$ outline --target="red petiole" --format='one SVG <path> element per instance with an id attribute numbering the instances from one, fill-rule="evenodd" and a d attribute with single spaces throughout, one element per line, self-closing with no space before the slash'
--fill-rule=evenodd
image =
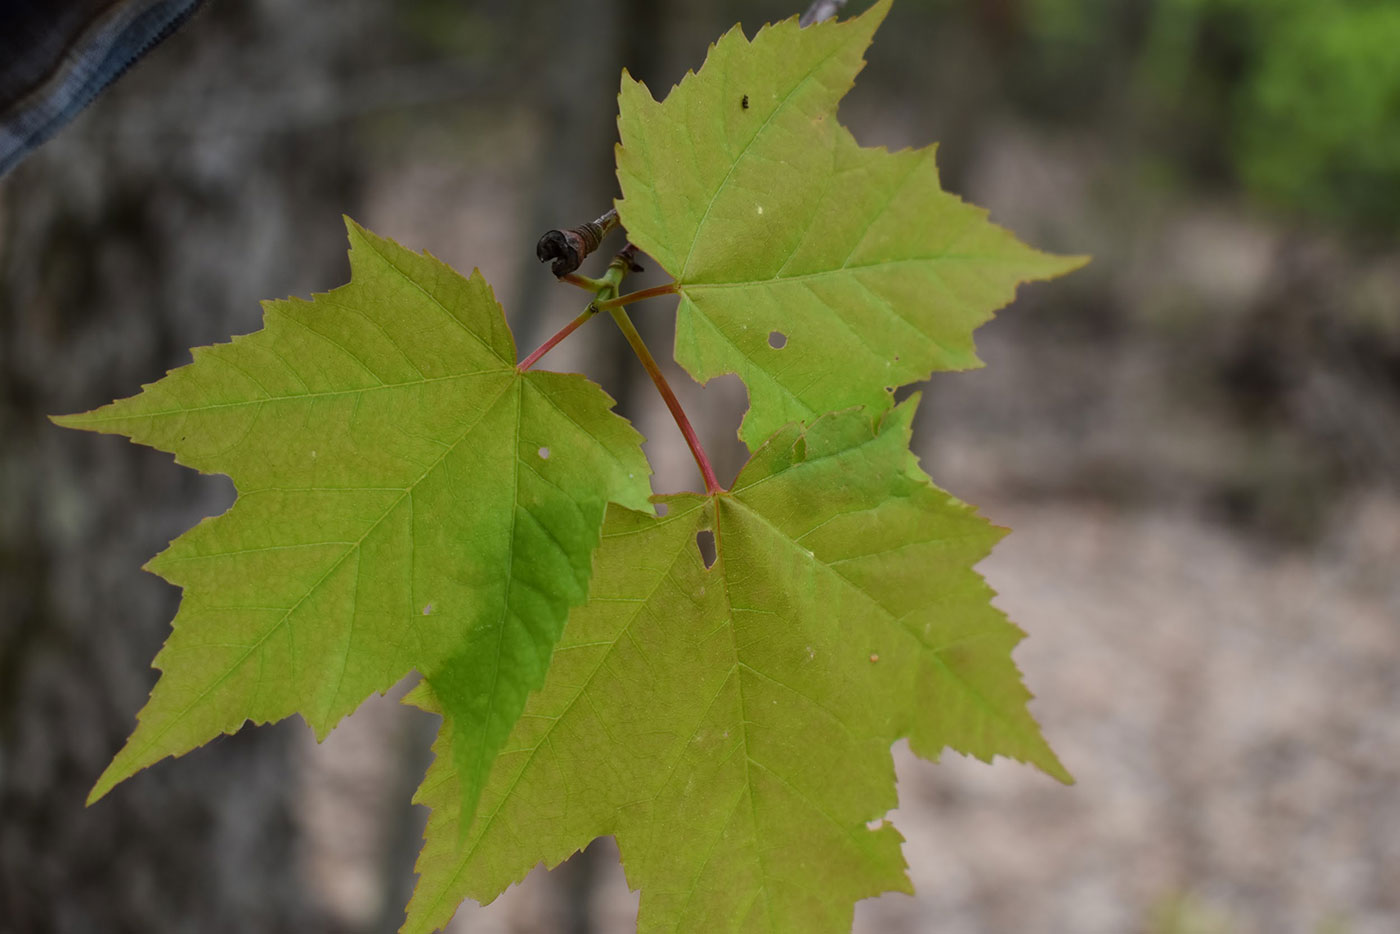
<path id="1" fill-rule="evenodd" d="M 518 372 L 525 372 L 550 350 L 580 326 L 596 314 L 596 309 L 591 305 L 579 315 L 548 339 L 538 348 L 517 365 Z"/>
<path id="2" fill-rule="evenodd" d="M 623 306 L 646 299 L 676 293 L 679 287 L 676 282 L 617 296 L 616 291 L 623 277 L 632 266 L 634 248 L 629 244 L 613 261 L 604 277 L 596 280 L 574 273 L 559 277 L 561 281 L 596 292 L 598 298 L 579 315 L 547 340 L 518 365 L 517 370 L 523 373 L 555 346 L 600 310 L 608 310 L 654 384 L 680 430 L 700 470 L 708 494 L 724 492 L 694 429 L 664 375 Z M 604 298 L 609 292 L 614 297 Z"/>
<path id="3" fill-rule="evenodd" d="M 725 491 L 719 482 L 695 431 L 660 368 L 643 341 L 624 309 L 614 306 L 610 312 L 633 350 L 643 365 L 681 431 L 701 472 L 707 493 L 714 494 Z"/>

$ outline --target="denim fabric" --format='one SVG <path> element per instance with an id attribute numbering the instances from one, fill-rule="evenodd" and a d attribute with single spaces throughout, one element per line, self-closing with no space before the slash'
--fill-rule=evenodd
<path id="1" fill-rule="evenodd" d="M 0 176 L 12 168 L 37 146 L 51 137 L 138 59 L 183 23 L 203 0 L 0 0 Z"/>

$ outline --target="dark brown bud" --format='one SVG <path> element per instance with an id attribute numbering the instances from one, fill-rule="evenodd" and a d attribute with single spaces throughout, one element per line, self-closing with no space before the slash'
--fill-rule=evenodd
<path id="1" fill-rule="evenodd" d="M 565 229 L 554 229 L 546 232 L 537 243 L 537 256 L 540 262 L 552 262 L 551 271 L 557 277 L 563 277 L 576 271 L 586 257 L 596 249 L 603 239 L 618 223 L 616 210 L 610 210 L 596 220 L 579 226 Z"/>

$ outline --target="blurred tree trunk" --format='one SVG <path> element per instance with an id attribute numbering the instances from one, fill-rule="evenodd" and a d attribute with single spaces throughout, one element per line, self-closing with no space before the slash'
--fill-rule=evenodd
<path id="1" fill-rule="evenodd" d="M 232 487 L 177 467 L 169 457 L 111 438 L 60 431 L 44 415 L 83 410 L 127 394 L 189 359 L 186 349 L 259 327 L 258 297 L 319 288 L 345 277 L 340 217 L 356 191 L 341 132 L 282 126 L 258 89 L 309 95 L 332 91 L 341 53 L 337 39 L 355 18 L 344 4 L 264 2 L 211 7 L 148 58 L 67 130 L 0 182 L 0 932 L 328 931 L 299 874 L 289 743 L 296 725 L 248 730 L 131 779 L 91 809 L 82 806 L 89 787 L 128 734 L 155 678 L 149 662 L 167 634 L 179 594 L 138 567 L 179 532 L 230 503 Z"/>

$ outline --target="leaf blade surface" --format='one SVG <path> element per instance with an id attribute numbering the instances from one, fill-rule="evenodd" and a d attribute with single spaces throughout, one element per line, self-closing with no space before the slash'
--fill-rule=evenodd
<path id="1" fill-rule="evenodd" d="M 927 379 L 933 371 L 979 367 L 971 332 L 1014 297 L 1017 283 L 1061 275 L 1084 261 L 1036 252 L 987 220 L 987 213 L 941 190 L 932 148 L 894 152 L 860 147 L 836 118 L 836 108 L 864 63 L 861 57 L 890 5 L 883 0 L 857 19 L 798 28 L 796 19 L 763 28 L 749 41 L 736 27 L 714 44 L 700 72 L 689 74 L 659 104 L 641 84 L 625 76 L 619 99 L 618 175 L 624 197 L 616 205 L 631 240 L 658 260 L 679 284 L 675 358 L 699 381 L 736 372 L 748 388 L 751 406 L 739 433 L 751 449 L 784 424 L 861 404 L 876 412 L 893 404 L 889 388 Z"/>
<path id="2" fill-rule="evenodd" d="M 194 352 L 193 361 L 138 394 L 90 413 L 56 419 L 62 425 L 129 436 L 205 473 L 228 473 L 240 491 L 234 507 L 184 534 L 147 567 L 185 590 L 170 638 L 154 663 L 163 672 L 132 736 L 92 789 L 94 801 L 135 771 L 243 726 L 301 713 L 320 738 L 372 692 L 383 692 L 414 668 L 430 679 L 458 727 L 457 763 L 465 776 L 462 808 L 467 811 L 530 691 L 538 687 L 569 608 L 585 599 L 593 551 L 608 500 L 646 509 L 649 470 L 634 430 L 611 412 L 612 399 L 579 375 L 516 371 L 514 344 L 500 309 L 480 274 L 465 279 L 430 256 L 411 252 L 350 223 L 352 283 L 311 301 L 267 302 L 264 330 Z"/>
<path id="3" fill-rule="evenodd" d="M 631 886 L 643 890 L 638 931 L 849 931 L 853 902 L 889 890 L 909 890 L 897 834 L 890 826 L 867 827 L 896 803 L 889 744 L 906 735 L 917 753 L 934 759 L 946 745 L 989 760 L 996 753 L 1031 762 L 1059 779 L 1070 780 L 1024 707 L 1029 699 L 1009 654 L 1023 634 L 987 603 L 991 592 L 972 568 L 1001 533 L 926 480 L 907 449 L 910 403 L 874 423 L 858 411 L 829 416 L 805 430 L 791 425 L 757 451 L 729 494 L 669 496 L 667 517 L 657 519 L 615 508 L 608 515 L 589 602 L 572 613 L 545 687 L 533 697 L 493 771 L 474 822 L 464 833 L 451 809 L 456 779 L 449 758 L 434 762 L 416 800 L 433 808 L 419 865 L 420 881 L 403 931 L 418 934 L 443 926 L 464 897 L 488 901 L 542 860 L 552 866 L 600 835 L 616 836 Z M 695 538 L 707 529 L 715 534 L 717 558 L 707 570 Z M 412 700 L 432 710 L 435 701 L 425 689 Z"/>

